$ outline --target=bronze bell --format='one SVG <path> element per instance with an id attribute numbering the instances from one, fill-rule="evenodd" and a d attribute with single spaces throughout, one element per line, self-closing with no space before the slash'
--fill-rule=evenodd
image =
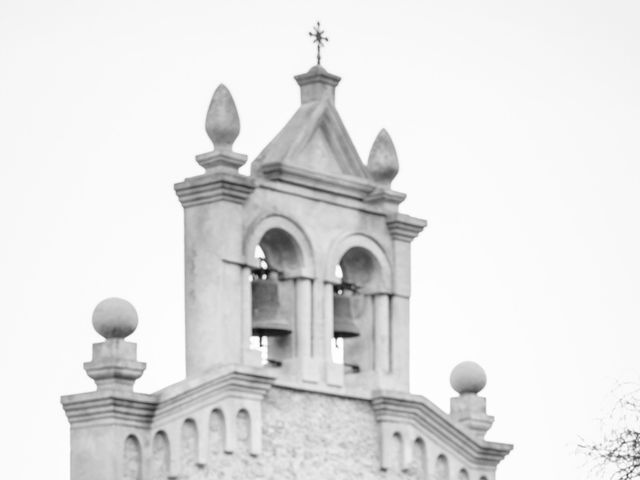
<path id="1" fill-rule="evenodd" d="M 360 330 L 357 321 L 362 314 L 364 309 L 364 297 L 360 294 L 358 294 L 354 285 L 344 283 L 334 287 L 334 338 L 345 338 L 359 336 Z"/>
<path id="2" fill-rule="evenodd" d="M 291 329 L 290 322 L 282 314 L 279 301 L 278 282 L 278 276 L 275 271 L 266 269 L 258 269 L 253 271 L 252 292 L 252 331 L 254 336 L 283 336 L 291 333 Z"/>

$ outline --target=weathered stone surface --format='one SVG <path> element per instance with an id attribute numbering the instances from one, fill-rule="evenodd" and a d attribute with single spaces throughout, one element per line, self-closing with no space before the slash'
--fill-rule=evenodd
<path id="1" fill-rule="evenodd" d="M 422 397 L 409 394 L 409 306 L 411 269 L 410 244 L 426 223 L 397 211 L 405 196 L 388 188 L 399 167 L 394 146 L 385 130 L 378 135 L 366 167 L 362 162 L 335 107 L 333 95 L 339 79 L 316 66 L 309 73 L 296 78 L 301 88 L 302 105 L 283 129 L 252 164 L 250 176 L 237 171 L 247 158 L 231 150 L 239 131 L 238 114 L 229 91 L 223 85 L 216 90 L 206 119 L 207 130 L 215 149 L 196 158 L 207 171 L 174 186 L 185 212 L 186 379 L 150 395 L 133 392 L 134 383 L 146 366 L 137 360 L 135 344 L 123 340 L 137 325 L 135 310 L 126 302 L 111 299 L 94 314 L 94 324 L 106 341 L 94 345 L 93 360 L 84 364 L 98 391 L 61 398 L 71 425 L 71 480 L 133 480 L 294 479 L 315 480 L 464 478 L 494 480 L 495 467 L 512 447 L 483 440 L 493 418 L 486 415 L 484 399 L 476 395 L 479 377 L 466 369 L 453 382 L 464 394 L 452 401 L 452 414 L 445 413 Z M 292 330 L 288 335 L 268 336 L 267 352 L 250 349 L 258 318 L 253 289 L 256 246 L 262 250 L 267 266 L 277 272 L 276 311 Z M 356 286 L 364 307 L 341 315 L 335 300 L 335 286 Z M 334 359 L 333 338 L 357 331 L 338 328 L 340 322 L 357 324 L 359 335 L 343 341 L 341 355 Z"/>
<path id="2" fill-rule="evenodd" d="M 382 185 L 389 186 L 399 171 L 399 165 L 396 150 L 390 136 L 386 130 L 382 129 L 377 136 L 372 146 L 368 160 L 367 167 L 373 179 Z"/>
<path id="3" fill-rule="evenodd" d="M 277 388 L 273 388 L 263 402 L 263 450 L 260 456 L 252 456 L 241 446 L 243 442 L 239 437 L 237 451 L 232 454 L 224 453 L 220 447 L 219 433 L 220 425 L 217 420 L 211 423 L 211 438 L 207 466 L 187 476 L 189 480 L 233 479 L 238 480 L 255 479 L 274 480 L 303 479 L 307 480 L 400 479 L 408 480 L 421 478 L 424 468 L 413 465 L 404 473 L 397 468 L 385 472 L 380 469 L 380 451 L 378 429 L 369 401 Z M 246 431 L 238 429 L 238 437 L 243 436 Z"/>
<path id="4" fill-rule="evenodd" d="M 205 123 L 205 128 L 208 135 L 214 144 L 215 150 L 231 150 L 233 144 L 240 132 L 240 125 L 238 113 L 233 99 L 227 87 L 222 84 L 220 84 L 215 91 L 208 110 Z"/>

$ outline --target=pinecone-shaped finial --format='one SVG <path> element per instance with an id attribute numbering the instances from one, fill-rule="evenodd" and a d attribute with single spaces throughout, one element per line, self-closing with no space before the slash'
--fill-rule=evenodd
<path id="1" fill-rule="evenodd" d="M 207 113 L 205 125 L 206 131 L 213 143 L 215 151 L 231 151 L 233 143 L 239 135 L 240 125 L 238 113 L 233 99 L 230 92 L 225 85 L 221 84 L 217 88 L 214 93 Z"/>
<path id="2" fill-rule="evenodd" d="M 382 129 L 377 136 L 372 146 L 368 159 L 367 167 L 371 175 L 376 182 L 388 187 L 397 174 L 399 169 L 399 165 L 396 151 L 390 136 L 386 130 Z"/>

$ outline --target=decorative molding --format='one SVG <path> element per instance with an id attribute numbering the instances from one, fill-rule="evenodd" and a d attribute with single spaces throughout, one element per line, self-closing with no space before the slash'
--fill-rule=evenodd
<path id="1" fill-rule="evenodd" d="M 267 190 L 282 193 L 291 196 L 293 199 L 302 198 L 340 207 L 346 209 L 354 210 L 373 215 L 377 215 L 386 217 L 388 215 L 376 205 L 371 204 L 364 202 L 360 199 L 349 197 L 338 197 L 334 194 L 325 191 L 313 190 L 299 185 L 270 180 L 265 178 L 257 178 L 256 181 L 257 188 L 261 188 Z"/>
<path id="2" fill-rule="evenodd" d="M 300 87 L 313 83 L 322 83 L 333 87 L 337 86 L 341 79 L 341 77 L 328 72 L 321 67 L 313 67 L 308 72 L 294 76 L 294 78 Z"/>
<path id="3" fill-rule="evenodd" d="M 427 223 L 425 220 L 410 216 L 405 214 L 398 213 L 387 218 L 387 225 L 391 235 L 394 239 L 403 241 L 410 242 L 426 227 Z"/>
<path id="4" fill-rule="evenodd" d="M 186 380 L 173 385 L 156 393 L 159 402 L 155 420 L 164 421 L 169 418 L 180 417 L 198 409 L 204 403 L 211 403 L 211 401 L 232 397 L 261 401 L 273 384 L 275 377 L 260 367 L 256 368 L 232 365 L 217 370 L 208 375 L 192 380 Z"/>
<path id="5" fill-rule="evenodd" d="M 83 394 L 69 395 L 61 397 L 61 402 L 72 428 L 90 427 L 102 425 L 114 425 L 114 423 L 126 426 L 140 428 L 150 428 L 158 402 L 155 396 L 136 393 L 125 395 L 118 395 L 108 392 L 92 392 Z"/>
<path id="6" fill-rule="evenodd" d="M 436 436 L 440 443 L 448 444 L 452 450 L 458 452 L 467 460 L 478 466 L 488 466 L 495 467 L 512 449 L 513 445 L 486 441 L 475 437 L 473 433 L 454 423 L 447 415 L 426 399 L 420 396 L 389 391 L 376 391 L 372 400 L 372 404 L 377 421 L 381 423 L 406 424 L 413 425 L 417 431 Z"/>
<path id="7" fill-rule="evenodd" d="M 225 171 L 230 173 L 234 173 L 247 162 L 247 155 L 231 152 L 212 151 L 212 152 L 203 153 L 196 156 L 196 161 L 210 173 L 214 171 Z"/>
<path id="8" fill-rule="evenodd" d="M 313 171 L 279 163 L 266 164 L 260 169 L 260 173 L 267 179 L 279 181 L 305 187 L 309 189 L 318 191 L 325 192 L 344 197 L 362 200 L 376 187 L 369 182 L 353 177 L 342 177 Z"/>
<path id="9" fill-rule="evenodd" d="M 184 208 L 222 201 L 226 201 L 239 204 L 243 204 L 255 188 L 254 180 L 249 177 L 238 174 L 217 172 L 219 173 L 211 174 L 211 173 L 189 178 L 183 182 L 175 184 L 174 188 Z"/>
<path id="10" fill-rule="evenodd" d="M 87 373 L 96 383 L 99 389 L 112 385 L 116 387 L 122 386 L 131 389 L 135 381 L 141 377 L 146 367 L 146 363 L 133 360 L 119 360 L 110 362 L 102 361 L 97 361 L 85 362 L 84 367 Z"/>
<path id="11" fill-rule="evenodd" d="M 378 187 L 370 194 L 363 201 L 374 204 L 379 203 L 387 203 L 397 205 L 401 203 L 405 200 L 407 195 L 403 193 L 388 189 Z"/>

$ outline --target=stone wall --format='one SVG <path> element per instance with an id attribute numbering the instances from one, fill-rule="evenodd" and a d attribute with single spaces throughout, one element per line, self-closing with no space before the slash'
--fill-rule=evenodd
<path id="1" fill-rule="evenodd" d="M 210 426 L 211 431 L 207 466 L 186 468 L 189 480 L 235 479 L 239 480 L 254 479 L 303 479 L 308 480 L 401 479 L 407 480 L 425 478 L 424 466 L 418 463 L 404 473 L 397 468 L 385 472 L 380 470 L 380 450 L 377 425 L 369 402 L 306 392 L 301 392 L 273 387 L 263 402 L 263 452 L 258 456 L 251 456 L 248 451 L 248 427 L 246 423 L 251 421 L 245 413 L 236 418 L 238 435 L 236 452 L 229 454 L 223 452 L 220 434 L 221 423 L 218 416 L 213 415 Z"/>

